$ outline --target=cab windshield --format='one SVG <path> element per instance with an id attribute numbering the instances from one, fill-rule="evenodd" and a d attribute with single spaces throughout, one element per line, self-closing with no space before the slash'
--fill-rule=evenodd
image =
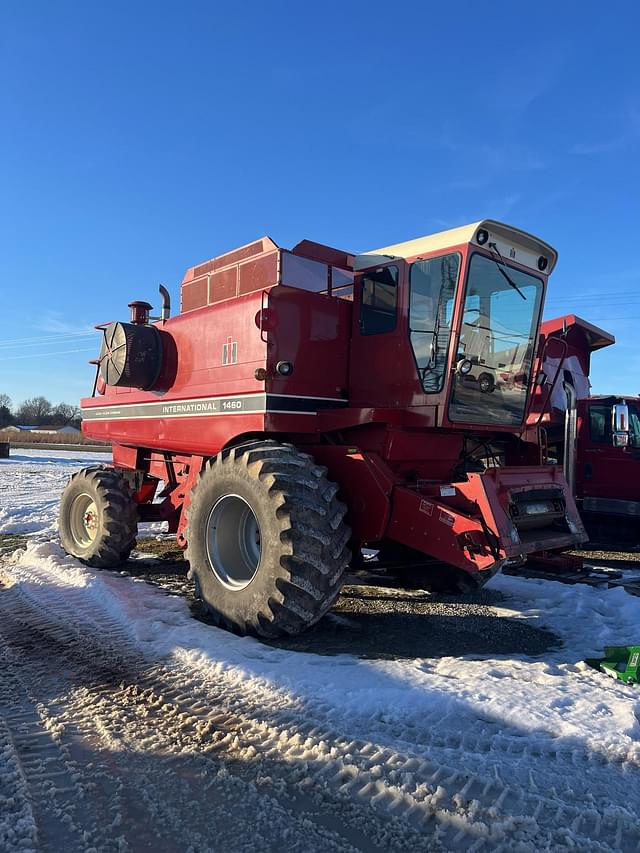
<path id="1" fill-rule="evenodd" d="M 477 253 L 470 258 L 462 319 L 449 409 L 450 421 L 512 425 L 521 424 L 525 414 L 543 290 L 543 283 L 539 278 Z"/>

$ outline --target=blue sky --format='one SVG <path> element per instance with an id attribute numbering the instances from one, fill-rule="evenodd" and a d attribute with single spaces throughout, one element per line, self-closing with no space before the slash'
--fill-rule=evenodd
<path id="1" fill-rule="evenodd" d="M 640 7 L 635 3 L 385 3 L 324 0 L 320 3 L 81 2 L 15 2 L 0 6 L 0 389 L 17 401 L 41 393 L 56 401 L 74 402 L 91 390 L 93 371 L 85 362 L 97 354 L 98 337 L 85 334 L 95 323 L 128 317 L 127 302 L 137 297 L 157 303 L 157 282 L 166 282 L 177 304 L 178 284 L 186 267 L 267 233 L 285 247 L 306 237 L 357 252 L 491 216 L 537 234 L 557 247 L 561 259 L 550 283 L 546 317 L 573 311 L 615 333 L 618 345 L 595 355 L 592 375 L 596 392 L 639 393 L 640 260 L 637 253 L 640 224 Z"/>

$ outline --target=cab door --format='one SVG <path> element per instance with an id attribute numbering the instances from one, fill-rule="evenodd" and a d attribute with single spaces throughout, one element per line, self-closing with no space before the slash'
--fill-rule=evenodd
<path id="1" fill-rule="evenodd" d="M 350 403 L 355 406 L 395 408 L 408 405 L 419 387 L 416 368 L 409 350 L 403 275 L 405 269 L 399 261 L 388 265 L 365 271 L 357 276 L 355 282 L 353 327 L 350 364 Z"/>
<path id="2" fill-rule="evenodd" d="M 611 498 L 625 500 L 637 500 L 640 495 L 640 481 L 631 468 L 638 467 L 640 474 L 640 418 L 630 405 L 630 445 L 626 447 L 613 447 L 611 426 L 612 410 L 611 402 L 593 400 L 579 402 L 579 428 L 576 488 L 578 497 Z"/>

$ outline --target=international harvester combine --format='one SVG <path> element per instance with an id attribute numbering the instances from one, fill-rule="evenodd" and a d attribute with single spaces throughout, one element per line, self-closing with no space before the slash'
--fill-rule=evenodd
<path id="1" fill-rule="evenodd" d="M 531 398 L 540 378 L 539 324 L 548 277 L 556 264 L 556 252 L 540 239 L 495 221 L 482 222 L 356 255 L 305 240 L 285 251 L 267 237 L 189 269 L 182 282 L 180 315 L 170 318 L 169 298 L 164 288 L 161 318 L 151 319 L 149 303 L 131 302 L 131 321 L 105 324 L 93 395 L 82 400 L 84 434 L 113 443 L 113 466 L 87 468 L 74 475 L 61 498 L 60 533 L 65 550 L 93 567 L 112 567 L 126 560 L 135 541 L 138 521 L 166 521 L 185 549 L 197 592 L 219 625 L 267 637 L 300 632 L 317 621 L 337 598 L 346 567 L 365 545 L 422 573 L 423 583 L 437 589 L 482 585 L 506 563 L 536 551 L 576 547 L 587 538 L 560 467 L 543 464 L 540 442 L 525 439 Z"/>

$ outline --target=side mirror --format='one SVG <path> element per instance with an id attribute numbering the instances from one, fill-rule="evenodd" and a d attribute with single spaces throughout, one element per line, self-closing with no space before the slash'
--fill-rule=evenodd
<path id="1" fill-rule="evenodd" d="M 535 384 L 538 387 L 543 387 L 547 381 L 547 377 L 545 372 L 541 370 L 538 373 L 536 377 Z"/>
<path id="2" fill-rule="evenodd" d="M 612 411 L 612 442 L 614 447 L 624 447 L 629 445 L 629 411 L 626 403 L 613 404 Z"/>

